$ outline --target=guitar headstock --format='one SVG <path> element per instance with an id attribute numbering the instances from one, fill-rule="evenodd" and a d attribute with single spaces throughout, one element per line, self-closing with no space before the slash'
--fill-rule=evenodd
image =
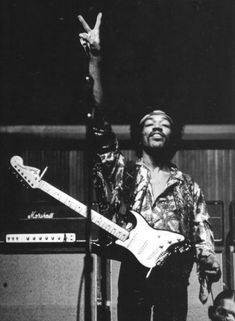
<path id="1" fill-rule="evenodd" d="M 25 166 L 23 163 L 23 159 L 19 156 L 13 156 L 10 161 L 11 166 L 14 168 L 14 169 L 24 180 L 31 188 L 38 188 L 42 175 L 40 177 L 40 170 L 36 168 L 28 166 Z"/>

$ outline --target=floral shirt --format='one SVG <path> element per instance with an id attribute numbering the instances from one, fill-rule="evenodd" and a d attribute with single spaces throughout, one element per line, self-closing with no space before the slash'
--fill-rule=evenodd
<path id="1" fill-rule="evenodd" d="M 202 191 L 196 182 L 188 175 L 183 173 L 173 164 L 169 164 L 170 171 L 170 175 L 164 190 L 156 199 L 154 199 L 151 182 L 151 172 L 140 158 L 135 164 L 135 177 L 132 177 L 133 184 L 132 188 L 126 189 L 125 176 L 126 161 L 119 149 L 117 141 L 112 144 L 112 150 L 105 148 L 102 153 L 98 153 L 98 158 L 96 164 L 94 173 L 95 181 L 95 186 L 99 186 L 100 194 L 105 204 L 110 204 L 112 216 L 112 219 L 118 223 L 122 222 L 122 217 L 127 213 L 127 209 L 131 209 L 143 216 L 150 226 L 157 229 L 167 230 L 183 234 L 185 238 L 194 242 L 196 250 L 196 257 L 199 271 L 201 258 L 211 255 L 215 255 L 214 248 L 214 240 L 213 235 L 209 221 L 209 215 L 207 211 L 206 204 Z M 201 286 L 204 281 L 199 279 L 201 285 L 200 292 L 200 296 L 205 293 L 208 285 Z"/>
<path id="2" fill-rule="evenodd" d="M 136 163 L 136 167 L 137 173 L 135 179 L 133 191 L 131 199 L 128 204 L 122 204 L 125 200 L 125 188 L 123 187 L 125 160 L 122 154 L 116 151 L 112 151 L 107 153 L 99 155 L 104 176 L 103 186 L 108 181 L 111 194 L 110 199 L 115 217 L 113 219 L 118 221 L 117 217 L 126 212 L 126 205 L 143 216 L 150 226 L 154 228 L 177 232 L 182 234 L 187 238 L 195 242 L 197 251 L 197 257 L 206 256 L 210 254 L 214 254 L 214 243 L 213 234 L 209 222 L 209 215 L 207 211 L 204 196 L 198 184 L 192 180 L 191 176 L 181 173 L 174 164 L 170 164 L 170 175 L 164 190 L 155 200 L 153 196 L 150 171 L 146 165 L 140 159 Z"/>

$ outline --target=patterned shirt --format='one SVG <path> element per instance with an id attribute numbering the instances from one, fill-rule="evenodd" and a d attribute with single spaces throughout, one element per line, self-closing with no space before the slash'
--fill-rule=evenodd
<path id="1" fill-rule="evenodd" d="M 127 209 L 131 209 L 143 216 L 150 226 L 156 229 L 167 230 L 180 233 L 195 244 L 197 268 L 198 272 L 200 271 L 200 264 L 202 259 L 211 255 L 215 255 L 214 248 L 214 239 L 210 224 L 204 196 L 198 184 L 188 175 L 183 173 L 173 164 L 169 164 L 170 174 L 164 191 L 154 199 L 151 181 L 151 172 L 141 159 L 135 163 L 136 175 L 130 179 L 133 181 L 133 186 L 126 189 L 125 176 L 126 161 L 119 149 L 116 137 L 113 135 L 111 140 L 106 138 L 105 144 L 100 144 L 100 151 L 97 155 L 96 163 L 94 167 L 94 180 L 98 199 L 103 205 L 104 213 L 112 213 L 112 219 L 117 223 L 123 223 L 122 217 L 126 217 Z M 201 301 L 205 303 L 208 297 L 210 290 L 210 286 L 206 279 L 201 277 L 199 273 L 200 291 L 199 296 Z"/>
<path id="2" fill-rule="evenodd" d="M 106 184 L 108 183 L 111 196 L 110 200 L 113 210 L 114 215 L 113 220 L 118 221 L 119 216 L 126 213 L 126 206 L 142 215 L 151 227 L 181 233 L 187 238 L 195 242 L 197 258 L 203 257 L 214 253 L 214 240 L 213 235 L 209 221 L 209 215 L 207 211 L 205 200 L 202 191 L 196 182 L 194 182 L 190 176 L 181 172 L 174 164 L 170 164 L 170 175 L 164 190 L 155 200 L 153 196 L 150 171 L 140 158 L 136 163 L 136 169 L 137 173 L 135 179 L 132 197 L 128 204 L 124 204 L 127 192 L 123 186 L 125 162 L 124 156 L 117 150 L 98 155 L 100 156 L 102 174 L 99 174 L 101 178 L 103 174 L 103 188 L 107 188 Z"/>

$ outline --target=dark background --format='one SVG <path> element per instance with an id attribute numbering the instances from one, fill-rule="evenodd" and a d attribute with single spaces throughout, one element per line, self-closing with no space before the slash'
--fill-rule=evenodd
<path id="1" fill-rule="evenodd" d="M 104 59 L 104 71 L 106 95 L 111 122 L 119 124 L 129 123 L 137 111 L 142 109 L 144 105 L 152 105 L 178 115 L 186 123 L 234 123 L 235 113 L 233 106 L 235 101 L 234 88 L 234 35 L 233 31 L 234 1 L 230 0 L 115 0 L 98 1 L 72 0 L 1 0 L 1 47 L 0 62 L 1 70 L 0 125 L 29 124 L 83 124 L 88 110 L 87 101 L 88 94 L 85 88 L 85 76 L 87 72 L 87 59 L 78 39 L 78 35 L 82 30 L 76 15 L 82 14 L 93 27 L 98 11 L 104 12 L 101 34 Z"/>

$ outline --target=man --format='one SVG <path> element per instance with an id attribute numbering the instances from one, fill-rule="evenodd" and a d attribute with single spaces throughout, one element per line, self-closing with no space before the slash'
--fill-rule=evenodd
<path id="1" fill-rule="evenodd" d="M 208 312 L 210 320 L 215 321 L 235 321 L 235 291 L 233 290 L 225 290 L 220 293 L 219 293 L 215 299 L 213 306 L 210 306 Z"/>
<path id="2" fill-rule="evenodd" d="M 213 235 L 208 222 L 208 215 L 203 194 L 197 183 L 193 181 L 191 177 L 179 171 L 175 165 L 171 163 L 171 159 L 176 151 L 177 128 L 172 118 L 162 110 L 155 109 L 140 119 L 135 137 L 138 142 L 138 153 L 139 159 L 134 163 L 128 164 L 119 149 L 118 142 L 108 123 L 100 121 L 94 124 L 93 130 L 94 140 L 94 147 L 97 153 L 95 168 L 95 183 L 98 188 L 99 199 L 105 204 L 110 204 L 109 209 L 111 218 L 119 224 L 128 229 L 133 228 L 135 222 L 129 212 L 131 208 L 145 219 L 152 228 L 180 233 L 191 242 L 189 246 L 173 253 L 163 263 L 156 266 L 146 279 L 147 268 L 142 265 L 130 254 L 123 254 L 118 286 L 118 321 L 149 321 L 153 310 L 153 320 L 162 321 L 185 321 L 187 314 L 187 289 L 189 276 L 195 260 L 198 265 L 198 270 L 201 287 L 200 299 L 205 302 L 212 283 L 218 281 L 221 275 L 220 267 L 215 257 Z M 98 107 L 102 104 L 103 94 L 100 73 L 100 66 L 102 59 L 99 33 L 102 16 L 99 12 L 95 26 L 92 30 L 81 15 L 79 19 L 86 32 L 79 34 L 81 43 L 90 57 L 89 68 L 90 74 L 94 81 L 94 99 Z"/>

